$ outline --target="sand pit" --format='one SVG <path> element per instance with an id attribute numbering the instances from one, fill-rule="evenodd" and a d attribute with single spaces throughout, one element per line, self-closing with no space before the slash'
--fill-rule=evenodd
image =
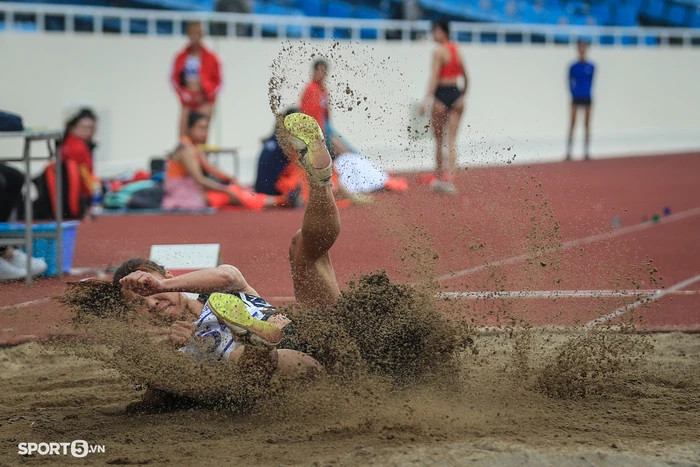
<path id="1" fill-rule="evenodd" d="M 641 345 L 644 350 L 635 364 L 607 374 L 601 392 L 585 396 L 549 397 L 537 387 L 545 366 L 555 361 L 561 344 L 583 337 L 579 331 L 532 331 L 526 356 L 508 333 L 476 332 L 473 348 L 458 355 L 457 376 L 448 387 L 439 383 L 396 388 L 377 380 L 361 379 L 353 386 L 339 386 L 332 382 L 318 382 L 270 400 L 251 413 L 199 408 L 151 413 L 128 413 L 125 408 L 143 392 L 116 371 L 105 370 L 102 362 L 65 355 L 49 344 L 32 343 L 1 350 L 0 402 L 0 463 L 18 465 L 29 461 L 16 453 L 19 442 L 61 442 L 82 439 L 105 446 L 105 453 L 74 459 L 69 456 L 45 456 L 30 461 L 54 464 L 68 462 L 123 464 L 195 464 L 278 465 L 298 464 L 337 465 L 369 464 L 386 465 L 422 464 L 527 465 L 695 465 L 700 459 L 700 337 L 688 334 L 616 335 Z"/>

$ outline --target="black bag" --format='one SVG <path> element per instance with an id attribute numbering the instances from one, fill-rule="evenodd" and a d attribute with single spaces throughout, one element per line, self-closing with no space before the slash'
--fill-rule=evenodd
<path id="1" fill-rule="evenodd" d="M 127 207 L 130 209 L 159 209 L 164 195 L 164 188 L 160 185 L 151 188 L 147 188 L 134 192 L 127 203 Z"/>
<path id="2" fill-rule="evenodd" d="M 0 131 L 14 132 L 15 131 L 23 131 L 24 129 L 22 119 L 19 115 L 14 114 L 2 111 L 0 111 Z"/>

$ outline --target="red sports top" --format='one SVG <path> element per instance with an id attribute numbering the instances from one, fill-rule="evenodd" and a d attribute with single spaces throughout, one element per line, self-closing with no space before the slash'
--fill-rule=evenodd
<path id="1" fill-rule="evenodd" d="M 63 162 L 72 161 L 76 163 L 80 173 L 81 184 L 80 189 L 81 194 L 88 197 L 92 196 L 93 185 L 96 179 L 93 170 L 93 160 L 91 152 L 86 142 L 69 133 L 64 140 L 61 147 L 61 158 Z"/>
<path id="2" fill-rule="evenodd" d="M 300 111 L 315 118 L 323 131 L 326 132 L 326 123 L 329 117 L 329 110 L 328 106 L 329 102 L 328 95 L 324 87 L 322 87 L 319 83 L 312 81 L 306 87 L 302 95 L 300 106 Z"/>
<path id="3" fill-rule="evenodd" d="M 220 62 L 215 54 L 204 47 L 200 45 L 200 81 L 204 94 L 205 100 L 209 102 L 215 102 L 216 96 L 221 87 L 222 82 L 220 66 Z M 184 69 L 187 58 L 190 54 L 190 47 L 188 46 L 176 55 L 171 77 L 171 81 L 183 105 L 191 104 L 193 97 L 192 91 L 183 86 L 181 79 L 181 75 Z"/>
<path id="4" fill-rule="evenodd" d="M 456 44 L 452 42 L 446 42 L 445 44 L 450 54 L 450 60 L 443 65 L 440 69 L 439 74 L 439 78 L 443 78 L 447 79 L 456 78 L 463 75 L 463 65 L 459 56 Z"/>

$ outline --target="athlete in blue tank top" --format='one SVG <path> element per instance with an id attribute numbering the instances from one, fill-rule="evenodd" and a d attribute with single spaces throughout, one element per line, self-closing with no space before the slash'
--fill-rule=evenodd
<path id="1" fill-rule="evenodd" d="M 566 155 L 566 160 L 571 160 L 571 154 L 573 135 L 576 119 L 579 108 L 584 109 L 584 125 L 585 129 L 584 152 L 584 156 L 587 161 L 590 157 L 589 153 L 590 133 L 590 115 L 592 103 L 592 86 L 595 68 L 594 64 L 586 60 L 587 44 L 583 41 L 579 41 L 577 45 L 578 53 L 579 57 L 578 61 L 571 65 L 569 69 L 569 86 L 572 98 L 570 123 Z"/>

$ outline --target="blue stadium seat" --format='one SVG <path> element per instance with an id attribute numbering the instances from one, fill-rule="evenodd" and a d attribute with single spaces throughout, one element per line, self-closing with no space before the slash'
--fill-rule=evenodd
<path id="1" fill-rule="evenodd" d="M 296 6 L 301 9 L 306 16 L 313 16 L 315 17 L 322 16 L 321 9 L 322 4 L 321 0 L 299 0 L 296 2 Z"/>
<path id="2" fill-rule="evenodd" d="M 362 6 L 357 8 L 356 8 L 354 16 L 358 18 L 365 19 L 381 19 L 386 17 L 382 12 L 376 9 Z"/>
<path id="3" fill-rule="evenodd" d="M 634 26 L 638 24 L 638 9 L 631 7 L 623 6 L 619 6 L 616 13 L 615 18 L 614 24 L 621 26 Z"/>
<path id="4" fill-rule="evenodd" d="M 653 19 L 658 20 L 662 20 L 663 18 L 664 9 L 665 5 L 663 0 L 649 0 L 644 11 L 645 15 Z"/>
<path id="5" fill-rule="evenodd" d="M 677 4 L 671 4 L 669 8 L 667 18 L 667 22 L 675 26 L 688 26 L 687 15 L 687 9 L 683 5 Z"/>
<path id="6" fill-rule="evenodd" d="M 692 18 L 690 22 L 690 26 L 694 28 L 700 28 L 700 11 L 696 10 L 692 17 Z"/>
<path id="7" fill-rule="evenodd" d="M 597 3 L 592 5 L 590 9 L 590 14 L 595 18 L 597 25 L 609 25 L 611 21 L 611 11 L 609 3 Z"/>
<path id="8" fill-rule="evenodd" d="M 352 5 L 347 3 L 335 0 L 328 1 L 326 15 L 324 16 L 339 18 L 348 18 L 352 17 Z"/>

